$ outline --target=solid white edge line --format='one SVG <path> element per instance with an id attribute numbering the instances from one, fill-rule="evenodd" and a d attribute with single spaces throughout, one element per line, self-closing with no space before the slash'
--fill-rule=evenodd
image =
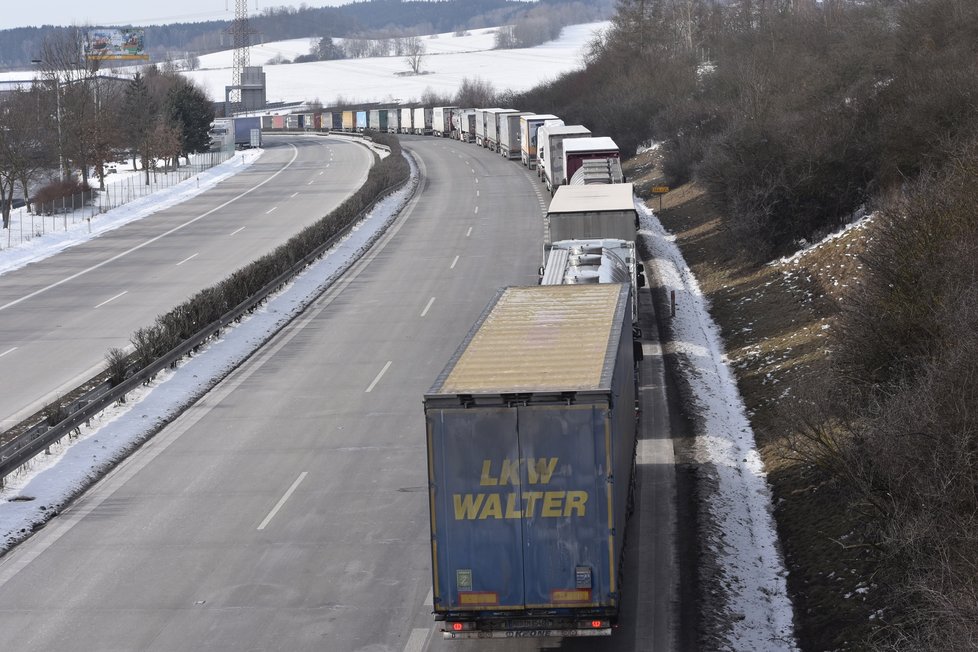
<path id="1" fill-rule="evenodd" d="M 188 257 L 177 263 L 176 262 L 176 266 L 179 266 L 186 262 L 187 262 L 192 259 L 199 255 L 199 252 L 196 253 Z"/>
<path id="2" fill-rule="evenodd" d="M 18 347 L 13 347 L 1 353 L 0 352 L 0 357 L 2 357 L 16 350 L 17 350 Z"/>
<path id="3" fill-rule="evenodd" d="M 118 294 L 102 302 L 94 307 L 97 309 L 124 295 L 129 291 L 123 291 Z"/>
<path id="4" fill-rule="evenodd" d="M 424 606 L 429 607 L 433 607 L 433 589 L 429 589 L 429 591 L 423 604 Z"/>
<path id="5" fill-rule="evenodd" d="M 454 269 L 456 265 L 459 260 L 459 256 L 457 254 L 450 266 L 450 269 Z"/>
<path id="6" fill-rule="evenodd" d="M 425 317 L 432 305 L 435 300 L 435 297 L 431 297 L 427 304 L 423 310 L 420 314 L 421 317 Z"/>
<path id="7" fill-rule="evenodd" d="M 231 236 L 235 235 L 240 232 L 244 230 L 246 227 L 243 226 L 234 231 L 229 234 Z"/>
<path id="8" fill-rule="evenodd" d="M 428 637 L 430 629 L 415 628 L 412 631 L 404 648 L 404 652 L 422 652 Z"/>
<path id="9" fill-rule="evenodd" d="M 292 484 L 278 502 L 272 509 L 258 527 L 257 530 L 264 530 L 269 523 L 274 517 L 294 492 L 307 475 L 309 473 L 304 471 L 298 477 Z"/>
<path id="10" fill-rule="evenodd" d="M 393 361 L 388 361 L 370 384 L 364 393 L 370 393 L 381 379 L 391 365 Z"/>

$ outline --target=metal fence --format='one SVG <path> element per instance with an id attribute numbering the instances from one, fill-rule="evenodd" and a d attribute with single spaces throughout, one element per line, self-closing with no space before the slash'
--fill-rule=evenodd
<path id="1" fill-rule="evenodd" d="M 60 232 L 66 232 L 74 228 L 91 228 L 92 221 L 111 210 L 141 198 L 177 185 L 234 157 L 234 151 L 221 150 L 190 155 L 190 164 L 184 164 L 174 169 L 165 170 L 161 168 L 150 170 L 148 185 L 145 170 L 132 171 L 130 166 L 120 166 L 117 174 L 107 174 L 105 178 L 105 189 L 63 198 L 54 202 L 49 202 L 29 213 L 25 206 L 12 210 L 10 226 L 0 239 L 0 249 L 15 247 L 39 237 Z"/>

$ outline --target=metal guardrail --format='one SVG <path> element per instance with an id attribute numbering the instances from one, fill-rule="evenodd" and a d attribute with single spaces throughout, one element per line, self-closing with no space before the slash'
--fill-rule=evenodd
<path id="1" fill-rule="evenodd" d="M 253 295 L 149 365 L 135 372 L 113 388 L 108 381 L 95 387 L 68 406 L 63 406 L 69 415 L 55 425 L 48 425 L 46 420 L 33 426 L 9 443 L 0 447 L 0 487 L 8 475 L 80 427 L 103 410 L 153 378 L 157 373 L 171 366 L 225 328 L 256 308 L 272 294 L 313 262 L 348 233 L 350 229 L 381 201 L 410 181 L 410 177 L 386 188 L 352 219 L 348 226 L 308 254 Z"/>

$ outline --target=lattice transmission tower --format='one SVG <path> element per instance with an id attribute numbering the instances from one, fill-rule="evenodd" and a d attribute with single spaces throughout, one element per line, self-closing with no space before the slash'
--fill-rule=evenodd
<path id="1" fill-rule="evenodd" d="M 241 106 L 241 95 L 242 75 L 245 69 L 250 63 L 250 40 L 255 31 L 251 29 L 248 21 L 247 0 L 236 0 L 235 17 L 229 29 L 234 47 L 232 82 L 230 89 L 229 103 L 232 111 Z"/>

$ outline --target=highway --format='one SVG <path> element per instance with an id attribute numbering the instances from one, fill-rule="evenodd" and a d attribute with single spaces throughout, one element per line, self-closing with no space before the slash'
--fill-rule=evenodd
<path id="1" fill-rule="evenodd" d="M 11 380 L 0 395 L 0 431 L 5 430 L 103 370 L 107 350 L 126 347 L 134 330 L 152 325 L 157 317 L 202 289 L 216 283 L 246 263 L 270 251 L 301 229 L 329 212 L 363 184 L 374 157 L 364 146 L 343 139 L 315 137 L 289 138 L 267 137 L 265 153 L 247 169 L 192 199 L 72 247 L 59 254 L 3 275 L 0 284 L 0 375 Z"/>
<path id="2" fill-rule="evenodd" d="M 521 166 L 469 144 L 420 137 L 403 141 L 417 155 L 423 176 L 421 191 L 378 244 L 320 299 L 269 344 L 46 527 L 0 561 L 0 626 L 7 648 L 21 650 L 323 650 L 341 652 L 412 652 L 451 650 L 672 650 L 672 471 L 662 409 L 661 359 L 650 355 L 640 394 L 649 429 L 639 448 L 639 516 L 630 523 L 624 627 L 609 639 L 565 641 L 443 642 L 431 622 L 430 565 L 424 427 L 421 398 L 498 287 L 536 283 L 541 258 L 543 186 Z"/>

